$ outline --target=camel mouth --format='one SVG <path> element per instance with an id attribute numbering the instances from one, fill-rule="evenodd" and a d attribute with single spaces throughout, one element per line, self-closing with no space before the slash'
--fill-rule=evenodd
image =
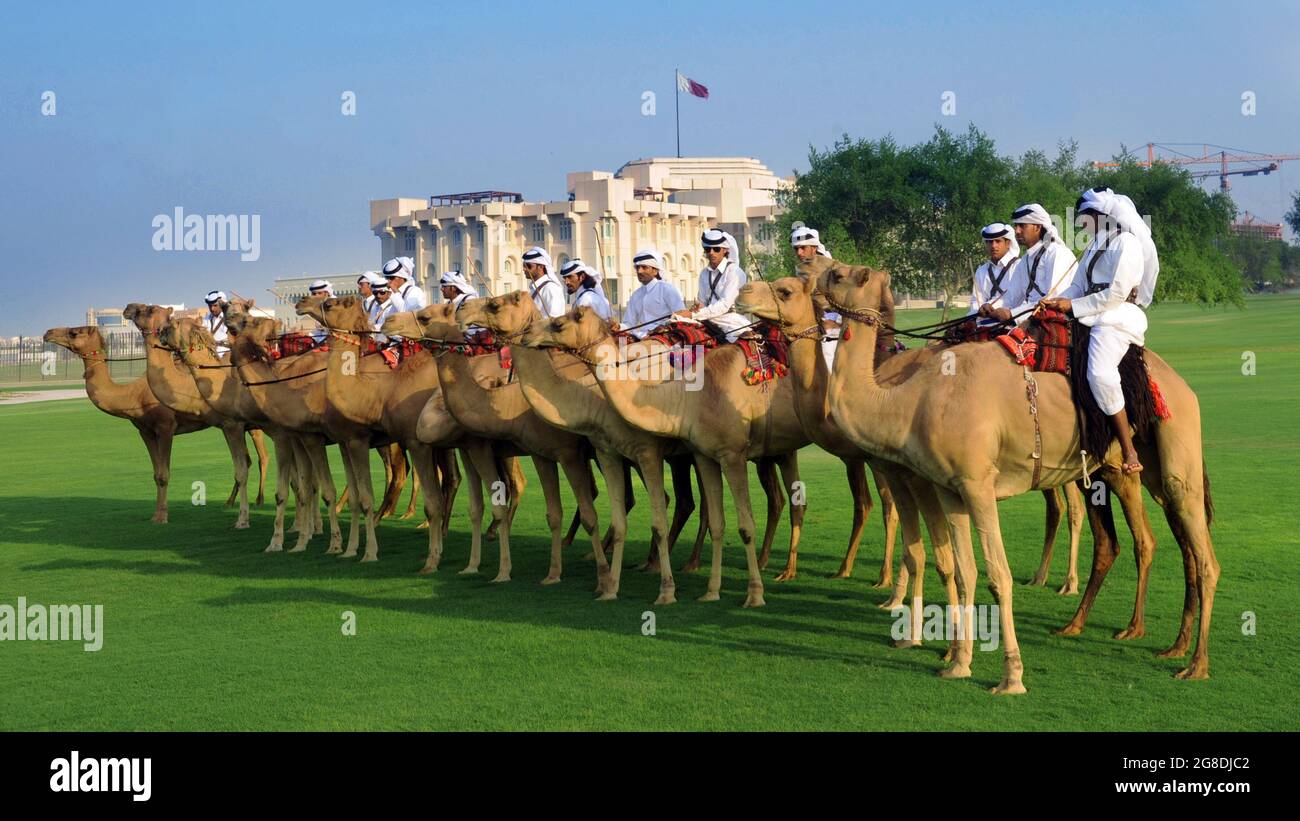
<path id="1" fill-rule="evenodd" d="M 65 327 L 51 328 L 44 332 L 43 337 L 43 342 L 59 344 L 61 340 L 66 340 L 69 335 L 69 330 Z"/>

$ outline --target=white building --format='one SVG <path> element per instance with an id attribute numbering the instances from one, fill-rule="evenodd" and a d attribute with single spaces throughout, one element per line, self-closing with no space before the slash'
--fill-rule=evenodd
<path id="1" fill-rule="evenodd" d="M 297 302 L 308 295 L 309 285 L 317 279 L 323 279 L 332 283 L 334 296 L 340 297 L 359 294 L 357 282 L 363 271 L 349 273 L 331 274 L 322 276 L 310 275 L 277 278 L 270 289 L 275 296 L 275 302 L 270 313 L 280 324 L 282 330 L 290 330 L 300 328 L 317 327 L 314 319 L 297 315 L 295 309 Z"/>
<path id="2" fill-rule="evenodd" d="M 620 308 L 637 285 L 630 259 L 642 247 L 656 247 L 665 259 L 664 278 L 677 285 L 689 303 L 696 295 L 699 271 L 704 267 L 700 236 L 706 228 L 720 228 L 734 234 L 740 247 L 742 267 L 748 267 L 749 253 L 773 248 L 772 228 L 779 212 L 775 192 L 792 183 L 779 178 L 755 158 L 654 158 L 631 161 L 615 172 L 587 171 L 567 174 L 567 199 L 526 203 L 518 193 L 495 191 L 371 201 L 371 229 L 381 240 L 380 263 L 397 255 L 414 258 L 417 280 L 437 303 L 437 277 L 445 270 L 460 269 L 481 293 L 499 294 L 526 287 L 519 257 L 532 245 L 543 246 L 558 267 L 576 256 L 605 273 L 611 299 Z"/>

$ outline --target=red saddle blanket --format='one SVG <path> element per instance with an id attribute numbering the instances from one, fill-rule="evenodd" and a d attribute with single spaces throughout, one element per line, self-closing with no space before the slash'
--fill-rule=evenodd
<path id="1" fill-rule="evenodd" d="M 778 327 L 767 323 L 761 323 L 755 330 L 736 342 L 745 357 L 745 365 L 742 371 L 742 377 L 747 384 L 754 385 L 785 376 L 788 372 L 788 343 Z M 658 341 L 665 345 L 681 347 L 680 360 L 683 367 L 689 367 L 693 362 L 697 346 L 706 352 L 718 346 L 718 340 L 700 323 L 673 321 L 655 329 L 644 339 Z M 669 355 L 669 360 L 675 367 L 679 359 L 678 350 Z"/>
<path id="2" fill-rule="evenodd" d="M 280 336 L 268 351 L 269 356 L 273 361 L 286 357 L 299 355 L 312 350 L 317 350 L 326 352 L 329 350 L 327 341 L 317 345 L 311 335 L 302 333 L 288 333 Z"/>

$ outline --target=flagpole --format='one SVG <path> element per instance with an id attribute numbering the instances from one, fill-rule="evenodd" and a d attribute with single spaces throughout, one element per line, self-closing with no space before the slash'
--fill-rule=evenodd
<path id="1" fill-rule="evenodd" d="M 680 114 L 679 93 L 680 89 L 679 76 L 679 71 L 675 69 L 674 85 L 675 97 L 676 126 L 677 158 L 681 158 L 680 141 Z"/>

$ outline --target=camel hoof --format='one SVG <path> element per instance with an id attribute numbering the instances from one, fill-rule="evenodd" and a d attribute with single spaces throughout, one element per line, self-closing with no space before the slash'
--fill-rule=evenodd
<path id="1" fill-rule="evenodd" d="M 793 580 L 798 576 L 795 570 L 787 569 L 774 578 L 774 582 L 783 582 Z"/>
<path id="2" fill-rule="evenodd" d="M 360 563 L 376 562 L 378 558 L 376 554 L 367 553 L 361 558 Z"/>
<path id="3" fill-rule="evenodd" d="M 842 568 L 834 573 L 828 575 L 827 579 L 847 579 L 852 577 L 852 571 L 849 569 Z"/>
<path id="4" fill-rule="evenodd" d="M 296 545 L 286 552 L 291 554 L 305 552 L 306 548 L 306 544 L 301 543 Z"/>
<path id="5" fill-rule="evenodd" d="M 647 562 L 635 568 L 637 571 L 644 573 L 658 572 L 659 567 L 657 562 Z"/>
<path id="6" fill-rule="evenodd" d="M 596 601 L 613 601 L 617 599 L 617 591 L 608 591 L 603 593 L 596 598 Z"/>
<path id="7" fill-rule="evenodd" d="M 676 604 L 677 600 L 675 594 L 675 589 L 669 589 L 665 591 L 662 591 L 654 603 L 655 606 Z"/>
<path id="8" fill-rule="evenodd" d="M 417 530 L 426 529 L 429 527 L 428 520 L 422 522 L 417 525 Z"/>
<path id="9" fill-rule="evenodd" d="M 156 515 L 151 519 L 151 523 L 156 524 L 167 524 L 168 520 L 165 515 L 160 517 Z"/>
<path id="10" fill-rule="evenodd" d="M 246 520 L 241 521 L 237 521 L 234 526 L 234 530 L 235 529 L 241 530 L 250 528 L 250 523 Z"/>
<path id="11" fill-rule="evenodd" d="M 510 574 L 505 574 L 503 575 L 499 575 L 491 580 L 491 583 L 496 584 L 500 584 L 507 583 L 511 581 Z"/>
<path id="12" fill-rule="evenodd" d="M 1140 638 L 1145 635 L 1144 626 L 1131 626 L 1115 633 L 1114 638 L 1118 640 L 1130 640 Z"/>
<path id="13" fill-rule="evenodd" d="M 896 649 L 909 649 L 923 646 L 921 640 L 909 639 L 892 641 L 892 646 Z"/>
<path id="14" fill-rule="evenodd" d="M 561 576 L 552 574 L 539 581 L 541 585 L 546 586 L 557 584 L 562 581 Z"/>
<path id="15" fill-rule="evenodd" d="M 1068 582 L 1056 591 L 1059 595 L 1068 596 L 1078 595 L 1078 585 L 1077 580 L 1071 583 Z"/>
<path id="16" fill-rule="evenodd" d="M 693 561 L 688 561 L 685 565 L 680 568 L 679 572 L 686 573 L 694 572 L 700 569 L 700 563 L 697 559 Z"/>
<path id="17" fill-rule="evenodd" d="M 282 544 L 274 543 L 265 548 L 263 552 L 266 553 L 273 553 L 282 552 L 283 549 Z"/>
<path id="18" fill-rule="evenodd" d="M 430 575 L 436 573 L 437 569 L 437 564 L 425 564 L 417 573 L 417 575 Z"/>
<path id="19" fill-rule="evenodd" d="M 458 570 L 458 575 L 477 575 L 479 572 L 479 568 L 476 566 L 469 566 L 459 571 Z"/>
<path id="20" fill-rule="evenodd" d="M 968 664 L 954 665 L 939 670 L 937 674 L 939 678 L 950 679 L 963 679 L 971 677 L 971 671 Z"/>
<path id="21" fill-rule="evenodd" d="M 1209 678 L 1208 668 L 1208 664 L 1202 663 L 1193 663 L 1193 664 L 1175 674 L 1175 678 L 1179 680 L 1205 680 Z"/>
<path id="22" fill-rule="evenodd" d="M 1188 649 L 1187 645 L 1183 645 L 1175 644 L 1163 651 L 1158 652 L 1156 655 L 1157 658 L 1181 658 L 1185 656 Z"/>
<path id="23" fill-rule="evenodd" d="M 334 555 L 342 553 L 342 545 L 332 545 L 325 551 L 325 555 Z"/>
<path id="24" fill-rule="evenodd" d="M 1046 586 L 1046 577 L 1035 577 L 1027 582 L 1024 582 L 1022 586 L 1029 587 L 1041 587 Z"/>
<path id="25" fill-rule="evenodd" d="M 764 592 L 761 582 L 755 582 L 748 585 L 747 595 L 743 607 L 749 608 L 752 607 L 765 607 Z"/>
<path id="26" fill-rule="evenodd" d="M 1057 629 L 1052 632 L 1056 635 L 1070 637 L 1080 635 L 1083 631 L 1083 627 L 1080 625 L 1068 624 L 1066 626 Z"/>
<path id="27" fill-rule="evenodd" d="M 1022 682 L 1018 680 L 1005 680 L 989 690 L 990 693 L 996 695 L 1012 695 L 1025 694 L 1027 691 Z"/>
<path id="28" fill-rule="evenodd" d="M 876 606 L 879 608 L 877 609 L 888 610 L 892 611 L 903 607 L 903 603 L 901 599 L 891 599 Z"/>
<path id="29" fill-rule="evenodd" d="M 950 664 L 956 657 L 956 647 L 950 646 L 946 652 L 941 656 L 941 660 L 946 664 Z"/>
<path id="30" fill-rule="evenodd" d="M 357 554 L 357 550 L 354 548 L 337 555 L 341 559 L 355 558 Z"/>
<path id="31" fill-rule="evenodd" d="M 720 600 L 720 593 L 716 591 L 711 591 L 705 593 L 696 600 L 699 602 L 711 602 Z"/>
<path id="32" fill-rule="evenodd" d="M 871 585 L 872 589 L 886 589 L 892 586 L 892 578 L 888 576 L 880 578 Z"/>

